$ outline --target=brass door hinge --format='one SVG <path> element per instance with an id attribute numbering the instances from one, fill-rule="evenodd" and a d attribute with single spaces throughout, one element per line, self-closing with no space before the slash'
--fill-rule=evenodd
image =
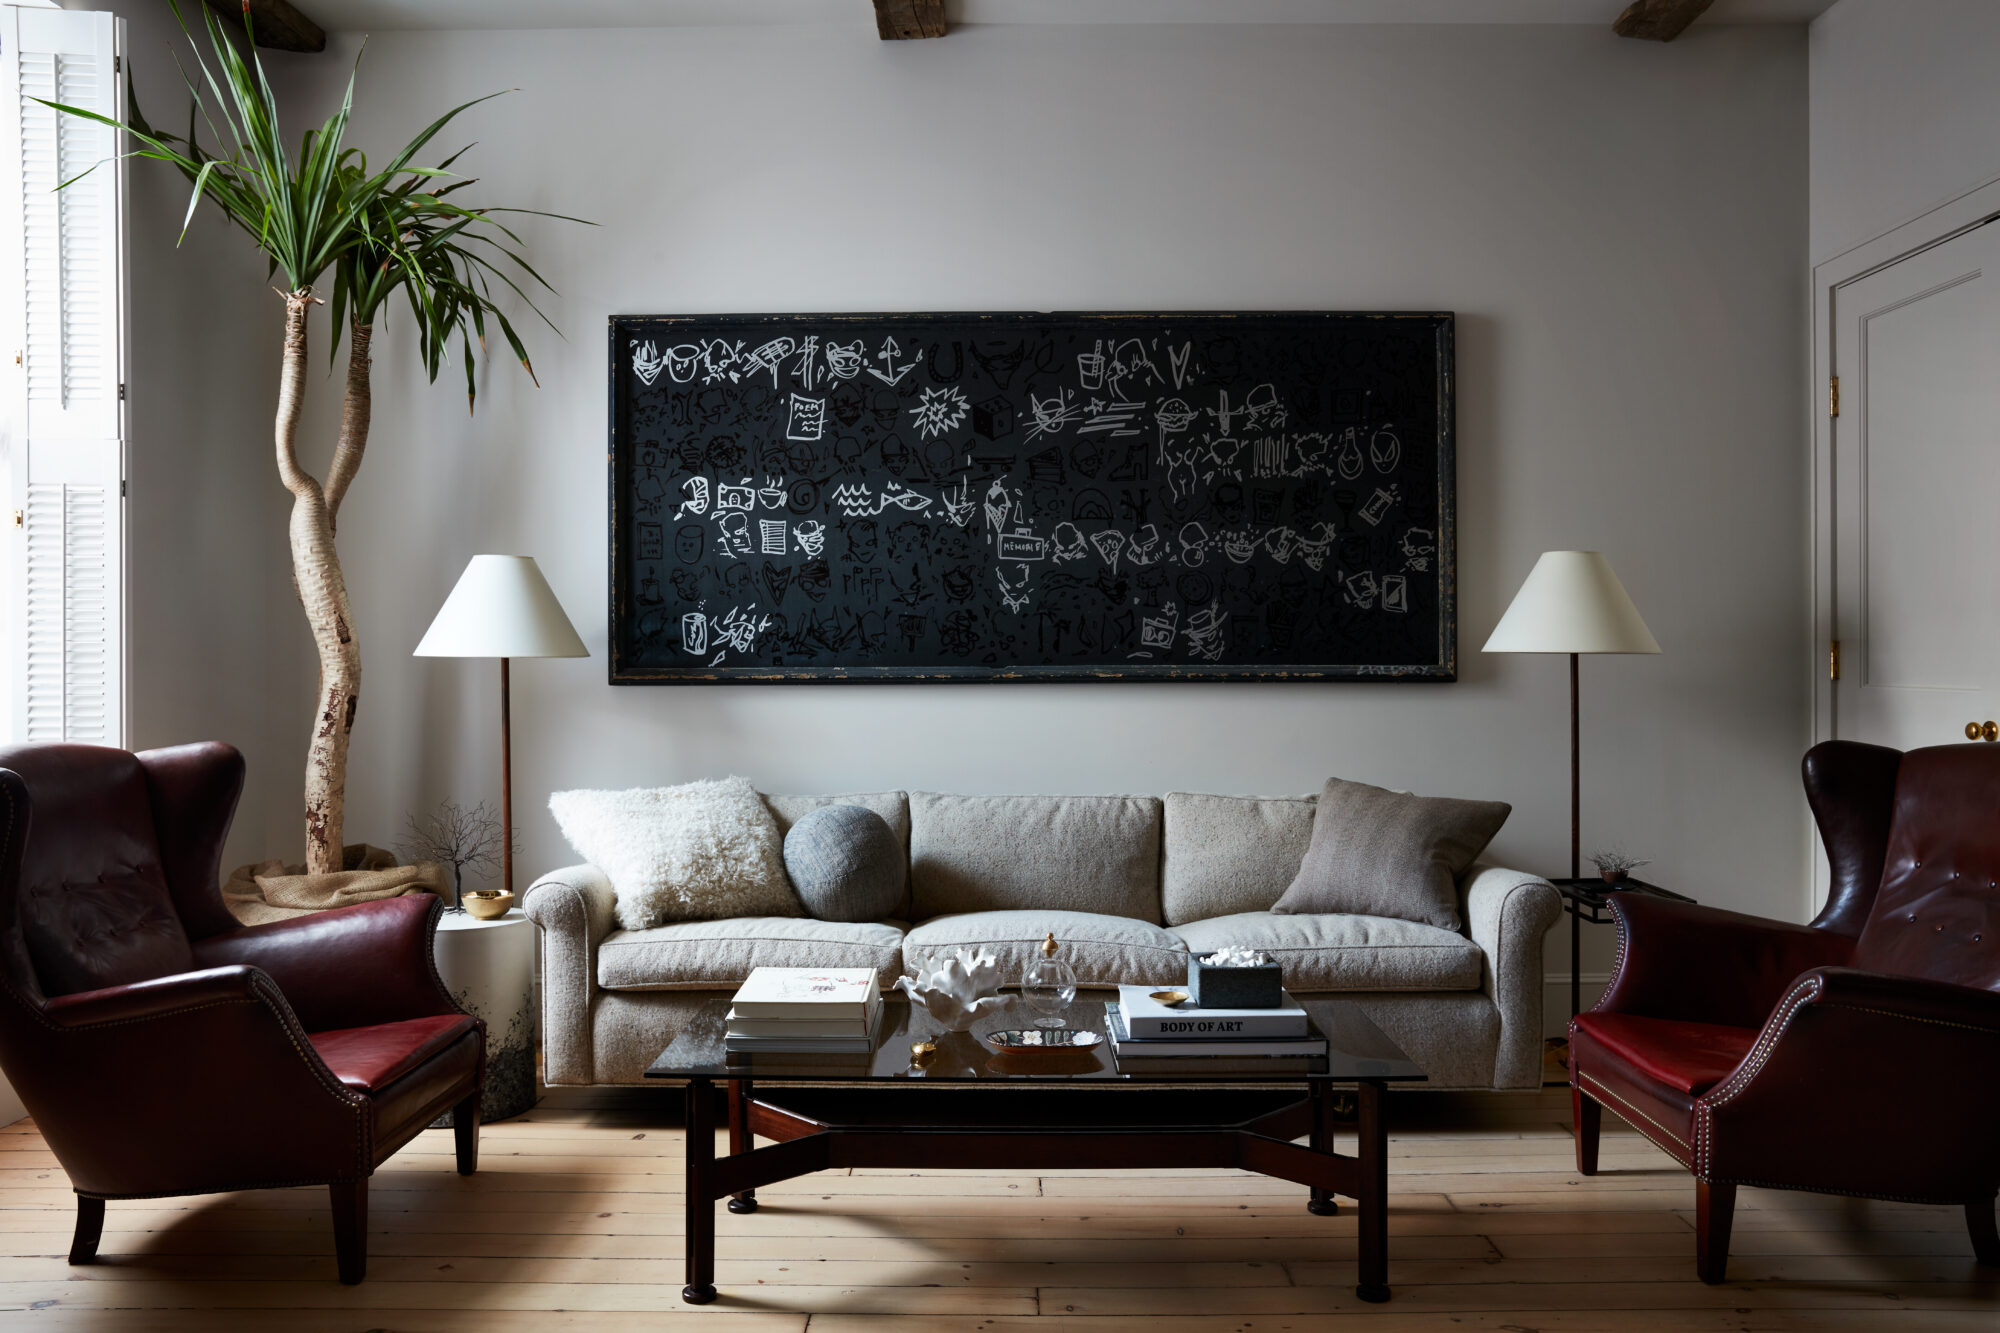
<path id="1" fill-rule="evenodd" d="M 1829 388 L 1829 417 L 1836 418 L 1840 415 L 1840 378 L 1836 375 L 1830 377 Z"/>
<path id="2" fill-rule="evenodd" d="M 1838 682 L 1841 678 L 1841 647 L 1840 640 L 1831 640 L 1829 652 L 1829 680 Z"/>

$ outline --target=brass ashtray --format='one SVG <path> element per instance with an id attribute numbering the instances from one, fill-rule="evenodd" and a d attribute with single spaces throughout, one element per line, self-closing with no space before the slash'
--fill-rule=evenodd
<path id="1" fill-rule="evenodd" d="M 462 895 L 461 906 L 474 918 L 482 920 L 492 920 L 506 915 L 515 905 L 515 894 L 505 890 L 484 889 L 467 891 Z"/>
<path id="2" fill-rule="evenodd" d="M 937 1046 L 934 1041 L 926 1040 L 912 1043 L 911 1047 L 910 1064 L 918 1068 L 927 1067 L 937 1055 Z"/>
<path id="3" fill-rule="evenodd" d="M 1166 1006 L 1178 1006 L 1185 1003 L 1189 1000 L 1189 994 L 1183 990 L 1160 990 L 1149 993 L 1149 998 Z"/>

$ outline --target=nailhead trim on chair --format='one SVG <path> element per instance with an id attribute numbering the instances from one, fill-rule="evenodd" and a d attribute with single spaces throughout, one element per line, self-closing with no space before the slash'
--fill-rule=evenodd
<path id="1" fill-rule="evenodd" d="M 1619 1096 L 1578 1071 L 1575 1076 L 1579 1085 L 1600 1100 L 1616 1103 L 1621 1110 L 1644 1121 L 1672 1141 L 1679 1149 L 1680 1153 L 1674 1153 L 1672 1148 L 1667 1149 L 1685 1166 L 1690 1165 L 1687 1158 L 1688 1145 L 1670 1130 Z M 1641 1133 L 1658 1141 L 1644 1126 L 1634 1124 Z"/>

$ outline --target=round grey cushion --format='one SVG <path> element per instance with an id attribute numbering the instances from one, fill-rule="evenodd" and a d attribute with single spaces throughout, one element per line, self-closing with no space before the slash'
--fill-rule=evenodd
<path id="1" fill-rule="evenodd" d="M 786 868 L 798 897 L 811 917 L 837 922 L 876 922 L 893 915 L 902 902 L 905 876 L 904 853 L 899 840 L 883 817 L 862 806 L 836 804 L 815 809 L 798 819 L 784 839 L 783 852 Z"/>

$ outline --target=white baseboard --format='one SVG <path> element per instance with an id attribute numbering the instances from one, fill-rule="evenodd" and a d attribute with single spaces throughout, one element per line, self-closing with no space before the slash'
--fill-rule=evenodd
<path id="1" fill-rule="evenodd" d="M 1570 975 L 1566 971 L 1559 973 L 1546 973 L 1544 979 L 1544 1031 L 1546 1037 L 1559 1037 L 1566 1034 L 1569 1014 L 1569 993 Z M 1579 974 L 1582 1009 L 1589 1010 L 1610 980 L 1609 972 L 1585 972 Z"/>

